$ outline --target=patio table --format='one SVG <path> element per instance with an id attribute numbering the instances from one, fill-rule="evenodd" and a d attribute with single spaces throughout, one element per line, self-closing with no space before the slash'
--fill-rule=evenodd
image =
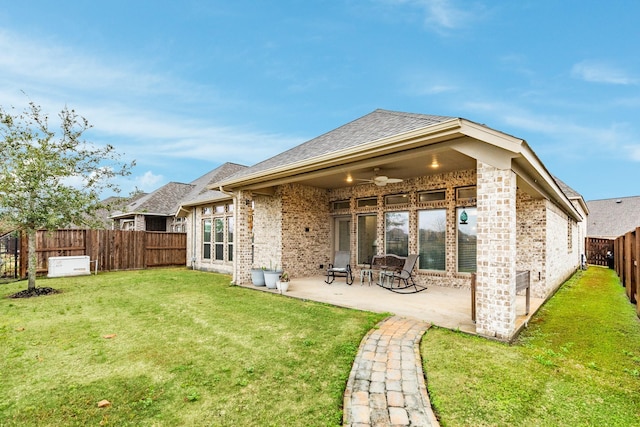
<path id="1" fill-rule="evenodd" d="M 363 268 L 365 269 L 361 269 L 360 273 L 360 277 L 361 285 L 365 284 L 364 283 L 365 278 L 369 280 L 368 281 L 369 286 L 370 286 L 373 280 L 373 270 L 369 268 L 369 269 Z"/>

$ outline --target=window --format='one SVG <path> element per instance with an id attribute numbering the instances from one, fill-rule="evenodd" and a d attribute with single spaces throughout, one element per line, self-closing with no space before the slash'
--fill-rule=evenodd
<path id="1" fill-rule="evenodd" d="M 204 219 L 203 222 L 203 259 L 211 259 L 211 229 L 212 223 L 211 219 Z"/>
<path id="2" fill-rule="evenodd" d="M 202 214 L 205 215 L 210 215 L 212 212 L 212 208 L 210 207 L 203 207 L 202 210 Z"/>
<path id="3" fill-rule="evenodd" d="M 219 214 L 220 213 L 224 213 L 225 211 L 225 206 L 223 205 L 216 205 L 214 208 L 214 212 Z"/>
<path id="4" fill-rule="evenodd" d="M 475 185 L 470 187 L 462 187 L 456 189 L 456 200 L 459 202 L 475 202 L 477 195 L 477 191 Z"/>
<path id="5" fill-rule="evenodd" d="M 357 226 L 358 224 L 357 236 L 358 252 L 357 263 L 362 264 L 371 262 L 372 257 L 377 254 L 377 215 L 362 215 L 358 217 Z"/>
<path id="6" fill-rule="evenodd" d="M 228 213 L 233 213 L 234 211 L 234 205 L 232 204 L 228 204 L 226 207 Z"/>
<path id="7" fill-rule="evenodd" d="M 373 207 L 377 206 L 377 198 L 373 197 L 375 198 L 358 199 L 357 202 L 357 206 L 358 208 L 367 207 Z"/>
<path id="8" fill-rule="evenodd" d="M 418 194 L 418 202 L 423 203 L 427 202 L 444 201 L 446 198 L 446 190 L 438 190 L 436 191 L 422 192 Z"/>
<path id="9" fill-rule="evenodd" d="M 410 202 L 409 196 L 406 194 L 401 194 L 397 195 L 390 195 L 385 197 L 385 205 L 387 205 L 406 204 Z"/>
<path id="10" fill-rule="evenodd" d="M 333 202 L 333 210 L 345 210 L 350 208 L 350 201 L 348 200 L 345 200 L 341 201 L 337 201 Z"/>
<path id="11" fill-rule="evenodd" d="M 438 270 L 442 271 L 446 270 L 446 209 L 435 209 L 433 210 L 423 210 L 418 212 L 418 236 L 419 260 L 419 269 L 434 270 Z"/>
<path id="12" fill-rule="evenodd" d="M 400 256 L 408 256 L 409 215 L 409 212 L 387 212 L 385 215 L 385 253 L 390 254 L 394 254 Z"/>
<path id="13" fill-rule="evenodd" d="M 477 248 L 477 208 L 473 207 L 456 208 L 457 230 L 457 252 L 458 258 L 457 260 L 458 272 L 476 272 Z"/>
<path id="14" fill-rule="evenodd" d="M 227 232 L 228 254 L 228 261 L 233 261 L 233 254 L 234 232 L 234 219 L 233 217 L 229 217 L 228 219 L 227 217 Z"/>
<path id="15" fill-rule="evenodd" d="M 215 260 L 224 260 L 224 223 L 223 218 L 214 218 L 214 234 L 215 256 Z"/>

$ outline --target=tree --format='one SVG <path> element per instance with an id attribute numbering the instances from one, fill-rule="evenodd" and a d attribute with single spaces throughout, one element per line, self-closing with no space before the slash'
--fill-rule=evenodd
<path id="1" fill-rule="evenodd" d="M 128 175 L 135 162 L 123 163 L 112 145 L 98 146 L 82 139 L 83 133 L 91 127 L 86 119 L 66 107 L 59 112 L 60 128 L 59 133 L 50 130 L 48 116 L 42 112 L 41 107 L 31 102 L 23 112 L 17 112 L 13 106 L 9 112 L 0 106 L 0 220 L 17 230 L 25 232 L 28 238 L 28 290 L 34 290 L 36 277 L 36 231 L 42 229 L 53 230 L 70 226 L 71 224 L 92 226 L 95 219 L 95 212 L 102 207 L 100 203 L 100 194 L 108 189 L 117 193 L 121 190 L 111 178 Z"/>

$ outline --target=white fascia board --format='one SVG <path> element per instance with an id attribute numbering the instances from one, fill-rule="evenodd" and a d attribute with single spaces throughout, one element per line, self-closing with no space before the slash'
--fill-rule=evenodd
<path id="1" fill-rule="evenodd" d="M 529 146 L 526 141 L 476 123 L 462 119 L 462 132 L 479 141 L 473 142 L 464 142 L 453 147 L 462 153 L 502 169 L 512 168 L 516 173 L 532 187 L 535 188 L 555 203 L 561 206 L 577 220 L 582 222 L 582 216 L 557 184 L 544 165 Z M 511 160 L 516 159 L 521 159 L 521 168 Z"/>
<path id="2" fill-rule="evenodd" d="M 581 221 L 585 220 L 573 204 L 560 188 L 546 168 L 530 148 L 526 145 L 526 149 L 520 159 L 523 160 L 521 165 L 513 164 L 513 169 L 521 178 L 526 180 L 531 184 L 537 184 L 536 187 L 543 189 L 542 194 L 569 213 L 576 221 Z"/>

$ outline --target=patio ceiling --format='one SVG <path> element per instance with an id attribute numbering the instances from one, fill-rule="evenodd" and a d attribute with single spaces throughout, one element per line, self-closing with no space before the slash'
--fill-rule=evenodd
<path id="1" fill-rule="evenodd" d="M 259 193 L 261 188 L 269 193 L 270 187 L 287 183 L 297 183 L 325 189 L 332 189 L 363 184 L 367 182 L 358 180 L 373 178 L 376 174 L 405 180 L 410 178 L 447 173 L 459 170 L 476 169 L 476 160 L 453 149 L 443 144 L 438 144 L 427 147 L 407 150 L 368 158 L 289 176 L 278 179 L 266 180 L 250 189 Z"/>

